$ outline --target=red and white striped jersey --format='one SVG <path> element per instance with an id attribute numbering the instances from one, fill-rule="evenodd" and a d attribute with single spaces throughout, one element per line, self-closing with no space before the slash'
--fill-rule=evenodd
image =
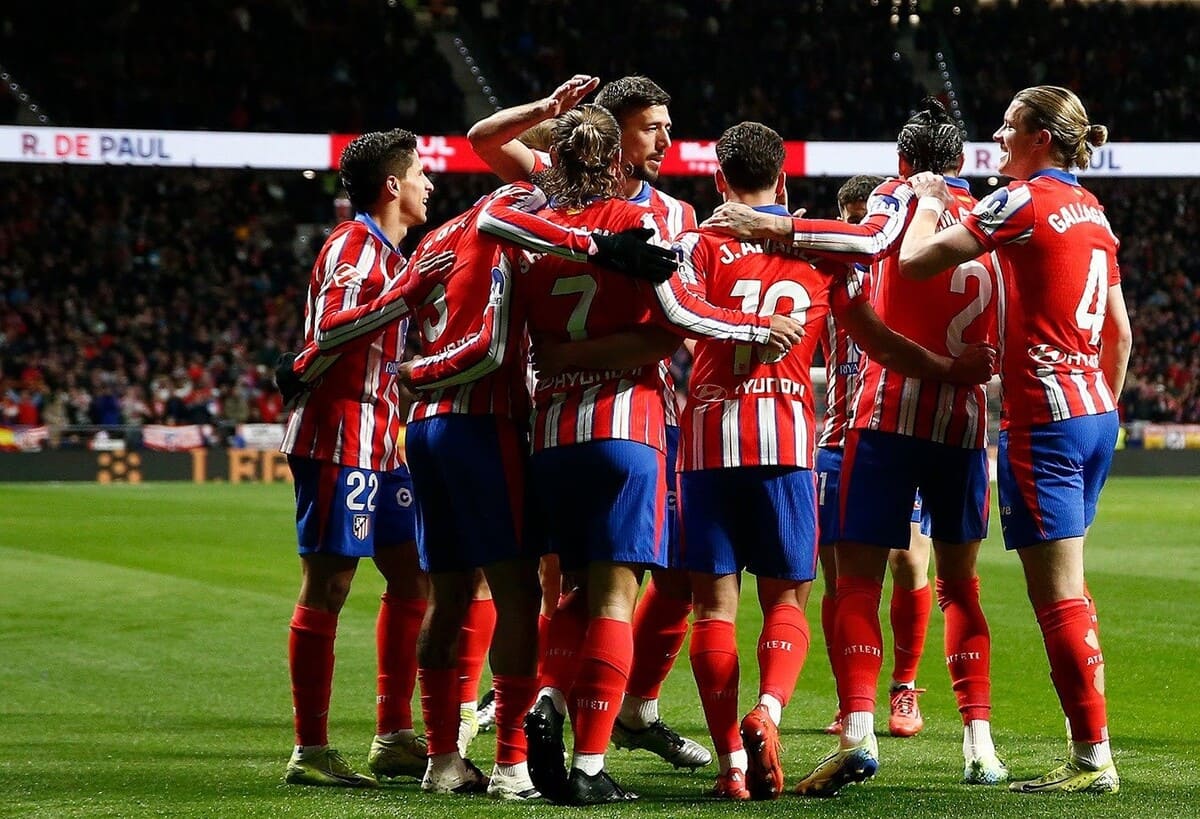
<path id="1" fill-rule="evenodd" d="M 697 228 L 698 222 L 694 206 L 663 192 L 643 181 L 640 191 L 628 200 L 632 203 L 647 209 L 660 218 L 663 229 L 658 238 L 671 243 L 686 231 L 691 231 Z"/>
<path id="2" fill-rule="evenodd" d="M 711 304 L 768 316 L 785 312 L 805 324 L 806 336 L 781 359 L 769 360 L 758 346 L 701 340 L 695 346 L 687 403 L 683 412 L 679 467 L 681 471 L 728 467 L 774 465 L 813 467 L 815 411 L 810 368 L 821 331 L 831 309 L 840 312 L 855 301 L 864 300 L 857 277 L 848 277 L 845 266 L 823 266 L 802 257 L 795 249 L 772 243 L 745 242 L 703 229 L 682 236 L 683 274 Z M 781 206 L 767 206 L 760 209 L 787 215 Z"/>
<path id="3" fill-rule="evenodd" d="M 961 223 L 998 257 L 1003 297 L 1001 312 L 1001 373 L 1004 396 L 1004 423 L 1024 426 L 1113 411 L 1117 404 L 1100 368 L 1100 336 L 1106 313 L 1108 288 L 1121 281 L 1116 255 L 1119 244 L 1098 201 L 1071 173 L 1053 169 L 1038 172 L 1027 181 L 1015 181 L 985 197 Z"/>
<path id="4" fill-rule="evenodd" d="M 325 356 L 316 385 L 304 395 L 288 420 L 281 452 L 376 471 L 391 471 L 404 463 L 397 443 L 402 417 L 396 373 L 405 351 L 402 322 L 392 321 L 381 334 L 376 326 L 368 340 L 361 335 L 342 335 L 343 330 L 363 318 L 354 309 L 393 289 L 402 278 L 405 260 L 367 214 L 337 226 L 324 244 L 313 267 L 305 312 L 305 350 L 318 348 L 323 339 L 338 353 Z"/>
<path id="5" fill-rule="evenodd" d="M 639 192 L 628 201 L 648 209 L 659 217 L 666 230 L 656 237 L 667 243 L 672 242 L 685 231 L 697 230 L 698 222 L 694 206 L 662 192 L 644 181 Z M 675 383 L 670 371 L 671 358 L 663 360 L 658 371 L 663 385 L 667 426 L 679 426 L 679 410 L 675 396 Z"/>
<path id="6" fill-rule="evenodd" d="M 438 284 L 414 311 L 422 357 L 413 363 L 411 379 L 420 389 L 409 412 L 409 421 L 445 414 L 496 414 L 524 420 L 529 408 L 526 380 L 527 346 L 521 301 L 512 299 L 513 273 L 519 263 L 528 266 L 517 247 L 555 254 L 576 263 L 588 261 L 589 232 L 560 227 L 533 214 L 547 202 L 542 192 L 525 181 L 504 186 L 440 228 L 429 233 L 414 252 L 413 263 L 424 256 L 448 250 L 455 252 L 455 264 L 444 284 Z"/>
<path id="7" fill-rule="evenodd" d="M 745 315 L 741 310 L 720 310 L 696 298 L 677 276 L 655 288 L 646 282 L 610 272 L 564 267 L 568 262 L 557 257 L 545 256 L 536 259 L 518 288 L 535 348 L 540 337 L 562 342 L 607 335 L 651 322 L 693 337 L 720 337 L 762 342 L 769 338 L 769 318 Z M 625 439 L 664 449 L 664 393 L 657 365 L 627 370 L 569 370 L 556 376 L 538 380 L 535 386 L 532 443 L 535 450 L 601 439 Z M 654 213 L 626 200 L 603 200 L 581 209 L 547 209 L 539 214 L 568 227 L 618 231 L 660 222 Z M 661 233 L 666 228 L 660 223 L 653 225 Z"/>
<path id="8" fill-rule="evenodd" d="M 831 219 L 793 218 L 793 244 L 817 256 L 844 263 L 870 264 L 896 252 L 907 226 L 915 212 L 915 192 L 905 180 L 894 178 L 886 180 L 874 189 L 868 198 L 866 216 L 857 224 Z"/>
<path id="9" fill-rule="evenodd" d="M 846 330 L 841 327 L 831 311 L 826 317 L 825 326 L 820 341 L 826 364 L 826 410 L 820 435 L 817 442 L 817 447 L 841 449 L 845 444 L 845 437 L 853 410 L 853 399 L 859 378 L 861 366 L 865 363 L 863 353 Z M 861 282 L 863 292 L 869 299 L 870 285 L 870 268 L 856 266 L 856 272 Z"/>
<path id="10" fill-rule="evenodd" d="M 896 255 L 890 255 L 874 268 L 871 284 L 871 303 L 878 315 L 894 331 L 940 355 L 957 356 L 971 343 L 997 343 L 998 289 L 994 261 L 986 255 L 921 282 L 902 277 Z M 867 358 L 861 369 L 851 427 L 901 434 L 964 448 L 983 448 L 986 444 L 986 389 L 981 385 L 963 386 L 905 377 Z M 947 177 L 947 184 L 957 203 L 943 213 L 938 230 L 958 222 L 969 214 L 976 203 L 964 181 Z"/>

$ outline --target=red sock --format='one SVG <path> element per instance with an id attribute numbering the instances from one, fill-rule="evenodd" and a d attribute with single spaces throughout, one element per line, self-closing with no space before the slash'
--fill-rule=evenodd
<path id="1" fill-rule="evenodd" d="M 568 695 L 577 677 L 579 668 L 579 651 L 588 627 L 587 601 L 584 593 L 577 590 L 561 597 L 556 611 L 550 621 L 545 644 L 542 649 L 542 673 L 539 679 L 539 687 L 552 687 Z"/>
<path id="2" fill-rule="evenodd" d="M 441 669 L 418 668 L 418 676 L 421 692 L 421 706 L 430 756 L 457 751 L 457 744 L 460 715 L 457 698 L 459 673 L 457 668 Z"/>
<path id="3" fill-rule="evenodd" d="M 841 653 L 837 651 L 835 643 L 836 603 L 836 589 L 829 593 L 823 594 L 821 601 L 821 621 L 830 667 L 836 679 L 837 673 L 837 658 Z"/>
<path id="4" fill-rule="evenodd" d="M 402 598 L 384 593 L 382 597 L 376 627 L 377 661 L 377 734 L 384 735 L 414 727 L 411 702 L 416 683 L 416 643 L 427 606 L 427 600 Z"/>
<path id="5" fill-rule="evenodd" d="M 918 667 L 923 654 L 932 604 L 932 589 L 928 584 L 916 590 L 910 590 L 894 584 L 890 609 L 890 616 L 894 639 L 894 668 L 892 679 L 898 682 L 911 682 L 917 679 Z"/>
<path id="6" fill-rule="evenodd" d="M 936 584 L 938 603 L 945 615 L 944 640 L 946 662 L 964 726 L 972 720 L 989 720 L 991 707 L 990 690 L 990 634 L 988 625 L 980 604 L 980 582 L 978 576 L 964 581 L 948 581 L 938 578 Z"/>
<path id="7" fill-rule="evenodd" d="M 764 621 L 758 644 L 757 655 L 760 672 L 759 694 L 769 694 L 786 706 L 795 687 L 806 658 L 810 642 L 810 630 L 803 611 L 795 606 L 780 603 L 764 613 Z"/>
<path id="8" fill-rule="evenodd" d="M 714 619 L 696 620 L 693 626 L 690 647 L 690 658 L 693 672 L 711 738 L 718 754 L 728 754 L 743 747 L 739 729 L 738 701 L 739 681 L 739 665 L 734 626 L 732 622 Z"/>
<path id="9" fill-rule="evenodd" d="M 1051 677 L 1065 714 L 1070 720 L 1073 741 L 1094 743 L 1109 740 L 1104 689 L 1104 662 L 1097 630 L 1092 625 L 1088 602 L 1083 597 L 1058 601 L 1035 611 L 1042 630 L 1051 669 Z"/>
<path id="10" fill-rule="evenodd" d="M 495 760 L 497 764 L 511 765 L 527 761 L 527 745 L 523 727 L 524 716 L 532 706 L 538 687 L 536 677 L 498 674 L 493 676 L 493 684 L 495 691 L 497 747 Z"/>
<path id="11" fill-rule="evenodd" d="M 296 744 L 301 746 L 328 745 L 327 725 L 334 665 L 334 644 L 338 619 L 338 614 L 296 605 L 290 624 L 289 647 L 289 665 L 292 688 Z"/>
<path id="12" fill-rule="evenodd" d="M 659 695 L 662 684 L 674 663 L 688 630 L 688 619 L 692 609 L 690 601 L 682 601 L 658 592 L 652 578 L 636 609 L 633 622 L 634 653 L 627 694 L 644 699 L 656 699 Z"/>
<path id="13" fill-rule="evenodd" d="M 545 652 L 548 641 L 549 630 L 551 619 L 548 615 L 539 614 L 538 623 L 538 657 L 536 675 L 539 680 L 543 677 Z"/>
<path id="14" fill-rule="evenodd" d="M 487 657 L 496 623 L 496 613 L 493 601 L 489 598 L 472 600 L 468 608 L 458 642 L 459 703 L 476 702 L 479 695 L 478 689 L 484 663 Z"/>
<path id="15" fill-rule="evenodd" d="M 1099 637 L 1098 615 L 1094 600 L 1085 581 L 1084 588 L 1084 594 L 1087 601 L 1089 615 L 1093 628 Z"/>
<path id="16" fill-rule="evenodd" d="M 592 618 L 589 623 L 581 655 L 578 679 L 570 696 L 576 707 L 572 725 L 575 733 L 575 752 L 583 754 L 602 754 L 606 751 L 626 686 L 633 654 L 632 624 L 609 618 Z"/>
<path id="17" fill-rule="evenodd" d="M 874 712 L 878 679 L 882 665 L 882 633 L 878 610 L 882 594 L 882 584 L 869 578 L 850 576 L 839 576 L 838 583 L 837 620 L 834 639 L 842 654 L 836 668 L 840 711 L 845 714 L 863 711 Z"/>

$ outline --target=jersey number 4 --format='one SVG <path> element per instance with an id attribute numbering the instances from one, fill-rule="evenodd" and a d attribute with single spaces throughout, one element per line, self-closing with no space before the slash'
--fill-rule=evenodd
<path id="1" fill-rule="evenodd" d="M 1076 308 L 1075 317 L 1077 328 L 1090 333 L 1090 345 L 1098 344 L 1105 319 L 1107 303 L 1107 289 L 1105 285 L 1108 269 L 1107 256 L 1104 250 L 1097 248 L 1092 251 L 1084 291 Z"/>

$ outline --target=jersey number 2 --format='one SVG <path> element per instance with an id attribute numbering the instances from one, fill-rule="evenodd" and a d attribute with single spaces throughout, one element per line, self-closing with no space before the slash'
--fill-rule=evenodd
<path id="1" fill-rule="evenodd" d="M 950 291 L 957 294 L 966 294 L 968 278 L 975 278 L 978 283 L 978 291 L 976 297 L 950 321 L 946 333 L 946 344 L 948 352 L 955 357 L 962 354 L 967 345 L 963 338 L 963 334 L 967 327 L 987 309 L 993 297 L 993 279 L 988 269 L 982 264 L 976 261 L 968 261 L 959 265 L 951 275 Z"/>

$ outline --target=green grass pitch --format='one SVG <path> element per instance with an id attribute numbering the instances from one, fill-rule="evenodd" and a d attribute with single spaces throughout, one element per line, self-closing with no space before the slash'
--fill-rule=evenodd
<path id="1" fill-rule="evenodd" d="M 298 586 L 288 485 L 0 485 L 0 490 L 0 740 L 0 816 L 79 817 L 185 816 L 258 817 L 420 816 L 425 817 L 584 815 L 575 810 L 545 805 L 502 805 L 480 798 L 426 797 L 413 782 L 365 792 L 287 787 L 280 782 L 292 740 L 286 657 L 287 626 Z M 652 757 L 613 750 L 610 765 L 619 781 L 643 795 L 637 804 L 588 811 L 590 816 L 1108 817 L 1200 816 L 1200 696 L 1200 604 L 1200 479 L 1114 479 L 1106 490 L 1089 548 L 1089 580 L 1099 604 L 1107 667 L 1110 720 L 1123 790 L 1115 797 L 1038 797 L 957 785 L 961 770 L 961 730 L 940 653 L 941 614 L 935 609 L 920 679 L 927 728 L 915 739 L 880 738 L 881 768 L 877 779 L 823 803 L 787 796 L 777 802 L 731 805 L 702 799 L 714 773 L 675 772 Z M 1039 775 L 1064 753 L 1063 724 L 1015 556 L 1003 553 L 997 534 L 986 543 L 981 561 L 983 600 L 993 632 L 994 733 L 1001 753 L 1017 776 Z M 364 563 L 341 621 L 330 736 L 352 763 L 364 767 L 374 716 L 373 622 L 381 581 L 370 564 Z M 820 731 L 836 705 L 814 598 L 809 610 L 815 640 L 797 690 L 784 718 L 784 762 L 790 787 L 832 744 Z M 664 688 L 663 712 L 672 726 L 709 744 L 685 653 Z M 741 625 L 744 706 L 756 690 L 753 643 L 760 625 L 749 582 Z M 473 756 L 486 771 L 491 766 L 493 734 L 476 739 Z"/>

